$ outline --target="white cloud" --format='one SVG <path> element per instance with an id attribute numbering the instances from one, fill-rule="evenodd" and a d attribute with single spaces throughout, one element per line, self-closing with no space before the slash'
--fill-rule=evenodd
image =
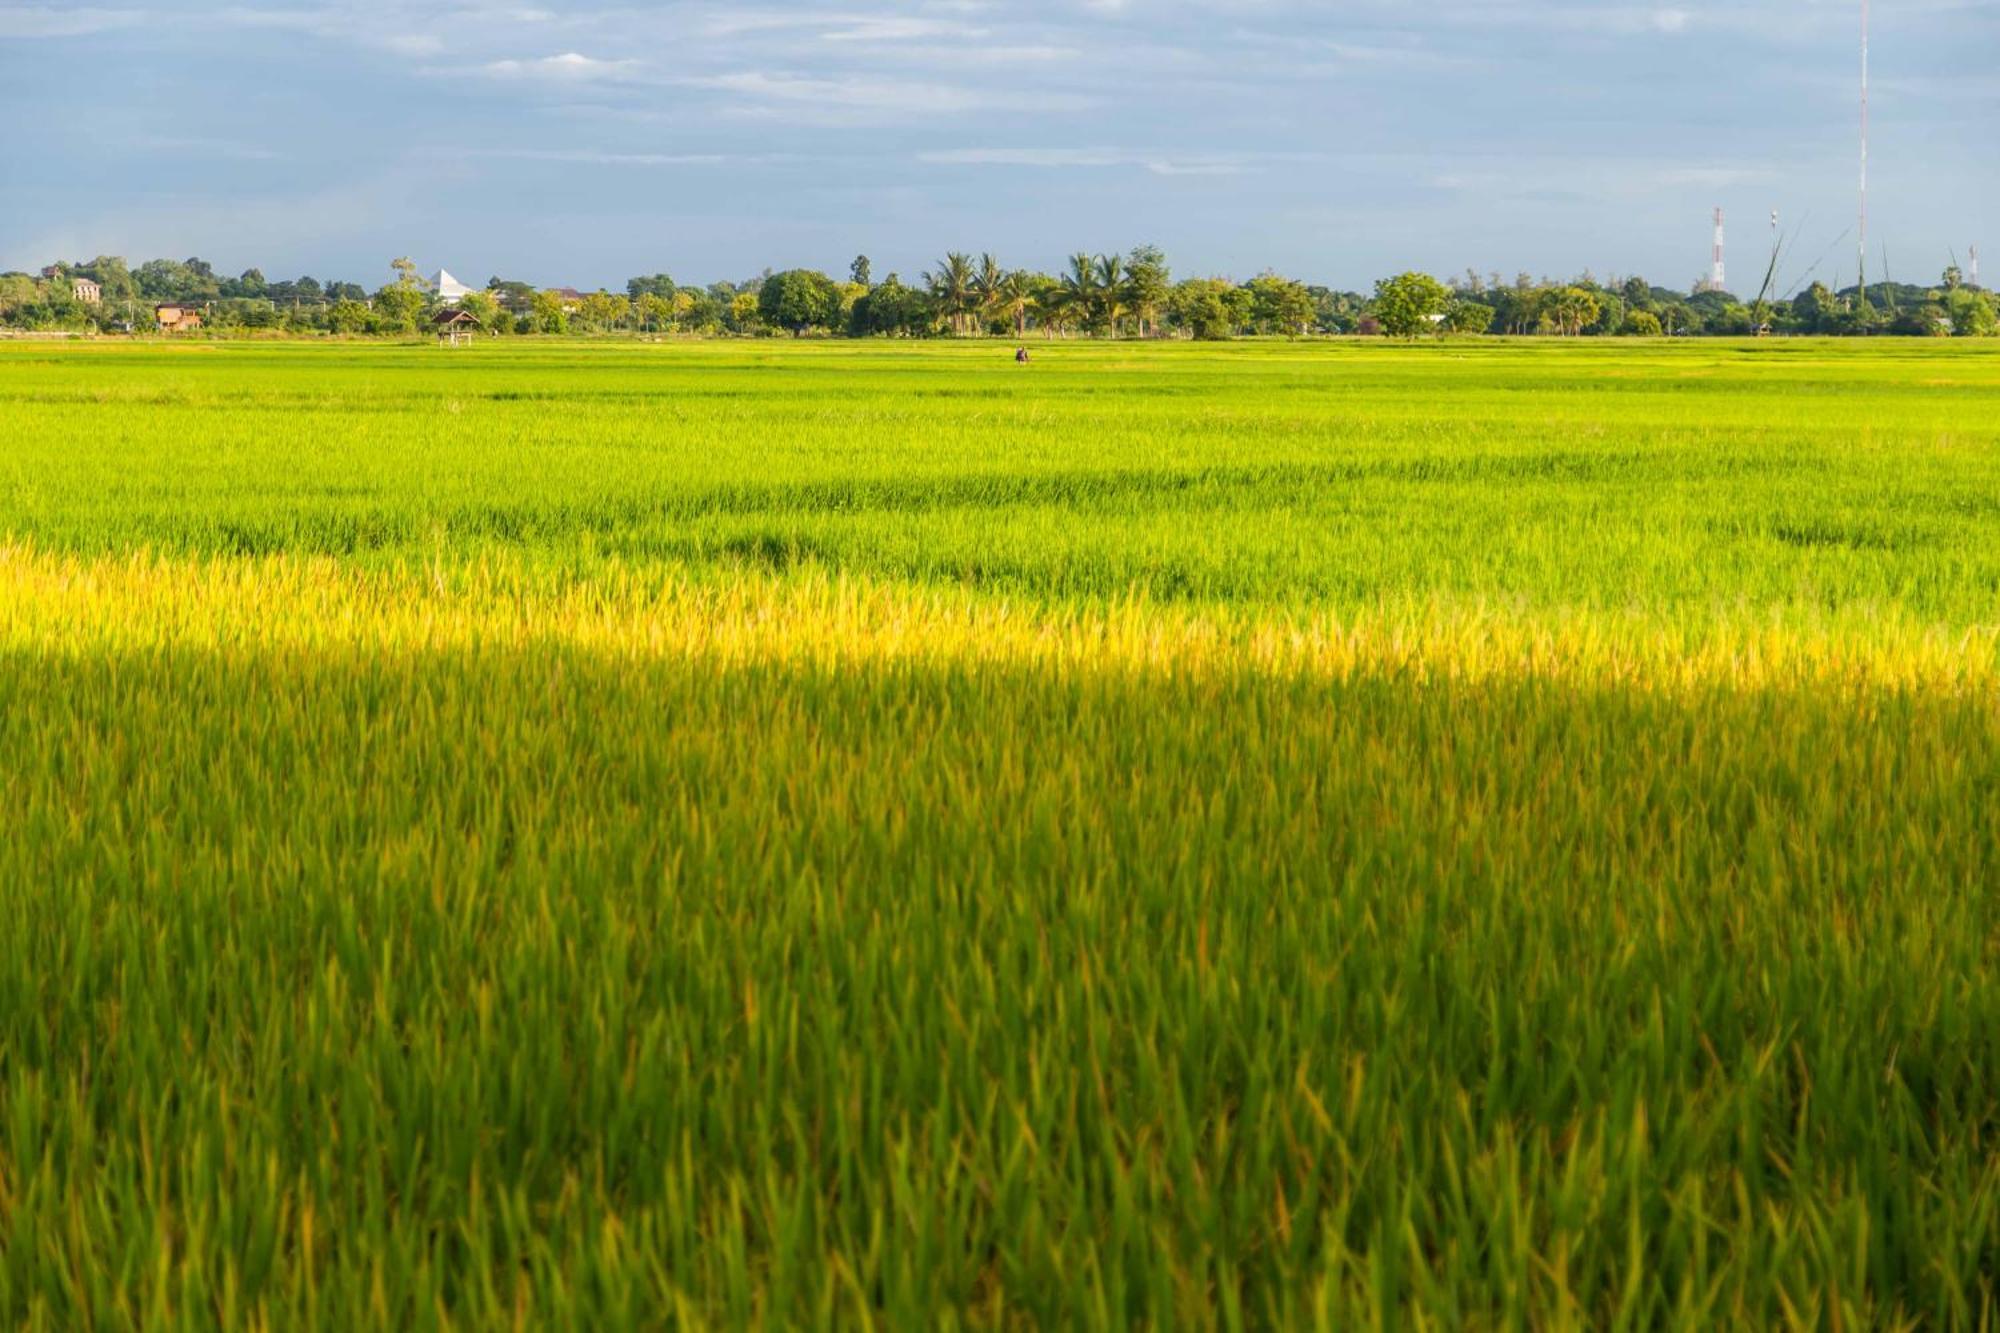
<path id="1" fill-rule="evenodd" d="M 637 61 L 626 59 L 598 59 L 574 51 L 536 59 L 505 59 L 493 61 L 477 67 L 477 72 L 496 77 L 580 81 L 628 76 L 639 67 Z"/>
<path id="2" fill-rule="evenodd" d="M 1085 54 L 1077 47 L 1052 45 L 979 45 L 964 47 L 950 47 L 931 45 L 910 45 L 876 53 L 904 64 L 931 64 L 945 67 L 956 66 L 1045 65 L 1075 61 Z"/>
<path id="3" fill-rule="evenodd" d="M 731 155 L 710 153 L 694 154 L 628 153 L 583 149 L 544 150 L 510 149 L 506 150 L 476 150 L 454 155 L 464 157 L 558 163 L 612 167 L 657 167 L 718 165 L 743 160 Z"/>
<path id="4" fill-rule="evenodd" d="M 951 83 L 897 80 L 860 75 L 813 76 L 745 71 L 686 80 L 687 85 L 731 94 L 752 103 L 844 111 L 904 115 L 949 115 L 981 110 L 1083 110 L 1092 104 L 1089 99 L 1071 94 L 977 88 Z"/>
<path id="5" fill-rule="evenodd" d="M 822 40 L 841 42 L 888 42 L 943 39 L 977 40 L 991 35 L 991 29 L 957 20 L 905 15 L 828 11 L 806 13 L 736 9 L 709 14 L 700 21 L 700 33 L 717 38 L 789 32 L 814 33 Z"/>
<path id="6" fill-rule="evenodd" d="M 896 16 L 863 16 L 845 20 L 821 33 L 821 39 L 834 42 L 893 42 L 943 38 L 980 39 L 990 36 L 990 30 L 950 21 Z"/>
<path id="7" fill-rule="evenodd" d="M 55 38 L 82 36 L 133 26 L 147 18 L 142 10 L 60 6 L 0 6 L 0 39 Z"/>
<path id="8" fill-rule="evenodd" d="M 1676 34 L 1685 31 L 1689 25 L 1691 16 L 1687 10 L 1676 8 L 1664 8 L 1654 12 L 1652 19 L 1654 27 L 1662 33 Z"/>
<path id="9" fill-rule="evenodd" d="M 1001 165 L 1048 168 L 1098 168 L 1131 165 L 1133 157 L 1113 150 L 1065 148 L 1038 148 L 1018 149 L 976 148 L 922 152 L 918 154 L 918 160 L 926 163 L 952 165 Z"/>
<path id="10" fill-rule="evenodd" d="M 932 165 L 981 165 L 1055 169 L 1139 169 L 1161 176 L 1210 176 L 1242 174 L 1248 165 L 1242 157 L 1219 155 L 1172 156 L 1101 148 L 971 148 L 918 153 L 918 160 Z"/>
<path id="11" fill-rule="evenodd" d="M 206 16 L 207 21 L 229 27 L 297 32 L 315 38 L 381 50 L 405 58 L 434 57 L 448 50 L 476 50 L 495 39 L 510 36 L 509 29 L 539 30 L 556 21 L 556 15 L 545 9 L 481 0 L 435 0 L 431 3 L 417 3 L 413 0 L 350 0 L 346 3 L 303 7 L 229 6 Z"/>

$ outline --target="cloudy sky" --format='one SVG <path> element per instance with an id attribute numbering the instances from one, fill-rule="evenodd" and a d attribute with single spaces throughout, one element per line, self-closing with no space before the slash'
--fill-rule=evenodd
<path id="1" fill-rule="evenodd" d="M 1398 269 L 1627 273 L 1685 286 L 1704 270 L 1711 207 L 1730 210 L 1736 288 L 1761 278 L 1772 207 L 1799 236 L 1787 276 L 1853 277 L 1858 0 L 1679 0 L 1659 5 L 1558 0 L 673 0 L 617 5 L 585 0 L 190 0 L 0 3 L 0 269 L 100 254 L 204 256 L 221 268 L 381 282 L 400 253 L 478 284 L 493 274 L 594 288 L 657 270 L 694 282 L 801 264 L 841 272 L 856 252 L 912 276 L 947 248 L 994 251 L 1010 264 L 1054 267 L 1067 252 L 1162 244 L 1181 273 L 1252 274 L 1267 267 L 1349 288 Z M 2000 0 L 1874 0 L 1873 268 L 1886 242 L 1891 276 L 1929 277 L 1984 236 L 2000 277 Z"/>

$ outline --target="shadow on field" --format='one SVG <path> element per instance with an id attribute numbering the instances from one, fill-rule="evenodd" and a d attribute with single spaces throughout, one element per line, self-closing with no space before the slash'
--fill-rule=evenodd
<path id="1" fill-rule="evenodd" d="M 409 1325 L 444 1310 L 465 1324 L 621 1325 L 677 1308 L 712 1319 L 932 1321 L 942 1308 L 1049 1324 L 1335 1319 L 1612 1320 L 1776 1323 L 1794 1309 L 1953 1323 L 1992 1298 L 2000 1056 L 1996 955 L 2000 718 L 1990 700 L 1887 693 L 1586 691 L 1531 681 L 1455 685 L 894 666 L 857 670 L 616 660 L 558 646 L 363 661 L 233 652 L 0 660 L 7 831 L 0 866 L 14 947 L 0 952 L 0 1318 L 75 1326 L 85 1309 L 210 1310 L 215 1324 Z"/>

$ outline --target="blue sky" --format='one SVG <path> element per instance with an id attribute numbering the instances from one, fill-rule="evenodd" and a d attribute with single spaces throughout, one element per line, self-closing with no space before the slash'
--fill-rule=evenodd
<path id="1" fill-rule="evenodd" d="M 0 0 L 0 269 L 104 253 L 208 257 L 219 269 L 383 281 L 396 254 L 481 284 L 492 274 L 593 288 L 658 270 L 694 282 L 801 264 L 841 272 L 856 252 L 911 277 L 945 249 L 992 250 L 1011 265 L 1054 267 L 1067 252 L 1162 244 L 1180 273 L 1251 275 L 1265 267 L 1347 288 L 1402 268 L 1632 274 L 1683 287 L 1705 270 L 1711 207 L 1730 210 L 1733 287 L 1756 288 L 1774 206 L 1799 236 L 1788 275 L 1853 278 L 1858 3 L 1784 0 L 1583 3 L 1578 0 L 915 0 L 574 3 L 563 0 L 273 0 L 14 4 Z M 1900 279 L 1934 278 L 1952 248 L 1990 241 L 1989 283 L 2000 277 L 2000 0 L 1875 0 L 1872 261 Z"/>

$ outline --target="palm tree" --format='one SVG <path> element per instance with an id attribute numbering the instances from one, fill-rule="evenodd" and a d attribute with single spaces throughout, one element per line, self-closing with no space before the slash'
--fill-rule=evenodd
<path id="1" fill-rule="evenodd" d="M 963 334 L 966 315 L 973 305 L 975 274 L 969 255 L 949 251 L 935 273 L 925 273 L 924 278 L 940 310 L 951 322 L 954 333 Z"/>
<path id="2" fill-rule="evenodd" d="M 1004 274 L 996 285 L 991 307 L 995 313 L 1005 315 L 1013 321 L 1017 336 L 1025 337 L 1029 311 L 1035 305 L 1036 287 L 1034 277 L 1025 270 L 1015 270 Z"/>
<path id="3" fill-rule="evenodd" d="M 1600 304 L 1590 292 L 1575 286 L 1568 286 L 1551 292 L 1544 308 L 1544 318 L 1553 323 L 1561 336 L 1580 336 L 1582 329 L 1596 319 L 1602 310 Z"/>
<path id="4" fill-rule="evenodd" d="M 1119 255 L 1100 255 L 1096 261 L 1095 272 L 1098 288 L 1098 317 L 1109 330 L 1112 337 L 1117 338 L 1119 317 L 1124 312 L 1127 295 L 1123 262 Z"/>
<path id="5" fill-rule="evenodd" d="M 982 254 L 978 274 L 972 279 L 971 290 L 976 302 L 976 306 L 983 320 L 997 313 L 1000 302 L 1001 290 L 1007 276 L 1006 272 L 991 253 Z"/>
<path id="6" fill-rule="evenodd" d="M 1096 267 L 1090 255 L 1080 252 L 1070 257 L 1069 266 L 1060 279 L 1056 294 L 1057 308 L 1067 320 L 1093 321 L 1098 301 Z"/>

